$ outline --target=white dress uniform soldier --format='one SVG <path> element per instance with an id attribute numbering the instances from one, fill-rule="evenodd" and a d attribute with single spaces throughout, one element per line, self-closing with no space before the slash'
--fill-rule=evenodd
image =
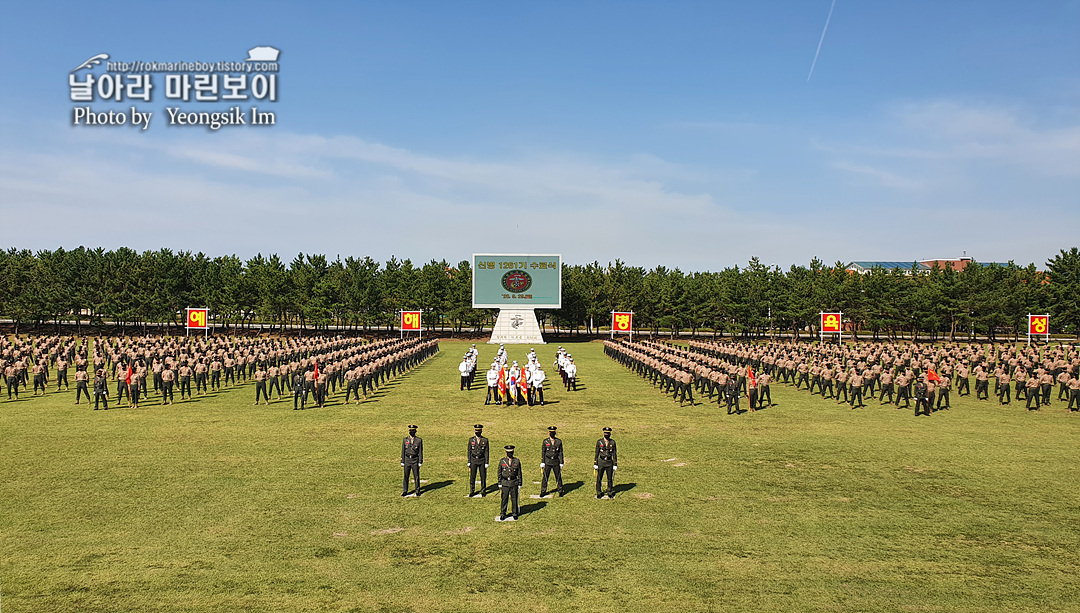
<path id="1" fill-rule="evenodd" d="M 558 350 L 554 365 L 560 375 L 564 386 L 567 384 L 567 378 L 565 370 L 567 362 L 567 356 L 565 350 L 560 346 Z"/>
<path id="2" fill-rule="evenodd" d="M 526 397 L 527 405 L 531 407 L 535 404 L 535 391 L 533 387 L 533 374 L 534 370 L 532 369 L 531 364 L 525 368 L 523 372 L 523 376 L 525 381 L 525 389 L 527 390 Z"/>
<path id="3" fill-rule="evenodd" d="M 496 405 L 501 405 L 501 400 L 498 388 L 499 372 L 498 363 L 492 363 L 491 368 L 486 374 L 487 390 L 487 396 L 484 404 L 487 405 L 492 401 L 493 397 Z"/>
<path id="4" fill-rule="evenodd" d="M 557 490 L 560 498 L 563 494 L 563 484 L 561 470 L 564 464 L 563 443 L 556 435 L 557 426 L 548 426 L 549 436 L 542 442 L 541 467 L 542 471 L 541 490 L 541 497 L 546 495 L 549 476 L 554 471 Z"/>
<path id="5" fill-rule="evenodd" d="M 567 391 L 573 390 L 577 392 L 576 383 L 577 367 L 570 355 L 567 359 L 567 364 L 565 368 L 566 378 L 566 387 Z"/>
<path id="6" fill-rule="evenodd" d="M 603 438 L 597 440 L 594 458 L 594 470 L 596 470 L 596 499 L 602 499 L 602 480 L 606 473 L 607 479 L 606 497 L 613 498 L 613 474 L 617 467 L 617 453 L 615 441 L 611 437 L 612 429 L 608 427 L 603 427 Z"/>
<path id="7" fill-rule="evenodd" d="M 469 485 L 469 497 L 476 496 L 475 487 L 476 477 L 479 472 L 481 484 L 480 497 L 486 496 L 486 481 L 489 458 L 489 440 L 482 435 L 483 428 L 482 424 L 475 424 L 474 429 L 474 436 L 469 439 L 467 448 L 468 466 L 470 470 Z"/>
<path id="8" fill-rule="evenodd" d="M 535 393 L 540 405 L 543 406 L 545 405 L 543 389 L 544 391 L 543 384 L 546 379 L 546 375 L 539 363 L 533 375 L 532 382 L 530 386 L 530 393 Z"/>
<path id="9" fill-rule="evenodd" d="M 468 355 L 462 357 L 463 358 L 458 368 L 460 376 L 460 385 L 459 390 L 465 391 L 469 386 L 469 370 Z"/>
<path id="10" fill-rule="evenodd" d="M 507 405 L 513 404 L 518 405 L 518 380 L 521 375 L 521 370 L 518 365 L 518 361 L 513 361 L 507 375 Z"/>

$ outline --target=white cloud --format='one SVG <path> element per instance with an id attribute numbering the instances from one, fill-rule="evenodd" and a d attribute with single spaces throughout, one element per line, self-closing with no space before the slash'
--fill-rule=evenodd
<path id="1" fill-rule="evenodd" d="M 906 178 L 891 172 L 886 171 L 866 165 L 838 161 L 831 164 L 832 168 L 862 175 L 869 176 L 875 179 L 882 185 L 886 187 L 908 190 L 915 190 L 923 188 L 925 184 L 923 181 Z"/>
<path id="2" fill-rule="evenodd" d="M 1080 177 L 1080 115 L 1075 116 L 1071 125 L 1042 126 L 1019 110 L 980 105 L 967 105 L 952 101 L 932 101 L 924 103 L 909 103 L 896 108 L 889 116 L 891 127 L 897 130 L 895 146 L 862 147 L 857 150 L 869 156 L 946 161 L 971 164 L 996 163 L 1050 176 Z"/>
<path id="3" fill-rule="evenodd" d="M 966 119 L 953 136 L 933 138 L 891 116 L 891 125 L 903 125 L 903 137 L 876 137 L 872 151 L 856 145 L 835 145 L 795 155 L 782 131 L 775 132 L 783 144 L 765 139 L 760 147 L 785 152 L 764 174 L 752 167 L 708 167 L 676 163 L 646 152 L 608 159 L 575 152 L 526 153 L 508 158 L 474 158 L 426 153 L 354 137 L 288 133 L 284 131 L 141 134 L 63 129 L 56 138 L 63 146 L 5 142 L 0 151 L 0 213 L 8 226 L 22 230 L 9 238 L 12 245 L 38 249 L 80 245 L 153 249 L 162 247 L 249 256 L 261 251 L 289 257 L 298 252 L 458 261 L 475 251 L 562 252 L 568 262 L 623 260 L 631 264 L 701 270 L 744 264 L 751 256 L 786 267 L 818 256 L 827 261 L 873 258 L 901 259 L 978 249 L 1000 227 L 1000 220 L 979 208 L 1014 206 L 1008 194 L 952 185 L 942 163 L 955 163 L 953 147 L 966 140 L 987 145 L 1035 140 L 1032 129 L 989 112 Z M 1056 250 L 1069 241 L 1068 223 L 1079 216 L 1047 205 L 1045 214 L 1063 220 L 1037 236 L 1015 238 L 992 253 L 975 252 L 980 259 L 1044 260 L 1048 244 Z M 832 173 L 809 185 L 801 179 L 823 154 Z M 914 125 L 929 126 L 945 113 L 931 109 L 908 114 Z M 970 212 L 970 217 L 938 214 L 942 210 Z"/>

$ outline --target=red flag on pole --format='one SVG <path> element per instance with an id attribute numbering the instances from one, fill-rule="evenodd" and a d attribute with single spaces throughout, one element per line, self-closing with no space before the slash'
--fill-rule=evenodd
<path id="1" fill-rule="evenodd" d="M 130 363 L 129 363 L 126 374 L 125 379 L 125 383 L 129 385 L 131 381 L 132 373 L 132 367 Z"/>
<path id="2" fill-rule="evenodd" d="M 317 382 L 319 378 L 319 368 L 317 360 L 315 364 L 314 376 L 314 380 Z"/>
<path id="3" fill-rule="evenodd" d="M 932 369 L 928 370 L 927 379 L 929 381 L 940 381 L 940 376 Z"/>
<path id="4" fill-rule="evenodd" d="M 505 367 L 500 369 L 499 374 L 498 387 L 500 394 L 505 394 L 507 390 L 506 373 Z"/>
<path id="5" fill-rule="evenodd" d="M 752 368 L 751 367 L 748 371 L 748 375 L 750 382 L 751 387 L 756 387 L 756 377 Z"/>

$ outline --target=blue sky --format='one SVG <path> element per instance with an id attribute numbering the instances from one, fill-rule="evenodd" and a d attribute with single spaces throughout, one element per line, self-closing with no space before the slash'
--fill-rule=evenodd
<path id="1" fill-rule="evenodd" d="M 902 260 L 971 255 L 982 261 L 1044 262 L 1080 236 L 1080 2 L 837 2 L 812 78 L 806 81 L 831 1 L 792 2 L 411 2 L 19 3 L 6 8 L 0 35 L 0 217 L 7 246 L 46 249 L 78 245 L 292 256 L 299 252 L 459 261 L 476 252 L 558 252 L 570 263 L 621 260 L 636 265 L 712 271 L 756 258 L 785 267 L 811 260 Z M 262 107 L 276 112 L 276 126 L 210 129 L 165 126 L 165 106 L 191 111 L 225 110 L 230 104 L 165 101 L 159 73 L 153 100 L 134 104 L 155 114 L 150 128 L 73 126 L 67 75 L 90 55 L 105 52 L 115 61 L 239 61 L 257 44 L 280 48 L 280 100 Z M 94 111 L 133 106 L 95 101 Z"/>

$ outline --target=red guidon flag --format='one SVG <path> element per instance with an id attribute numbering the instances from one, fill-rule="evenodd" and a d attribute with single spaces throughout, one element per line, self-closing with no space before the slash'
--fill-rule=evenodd
<path id="1" fill-rule="evenodd" d="M 313 379 L 317 382 L 319 378 L 320 374 L 318 362 L 316 360 L 315 366 Z"/>
<path id="2" fill-rule="evenodd" d="M 821 330 L 824 332 L 841 332 L 841 325 L 842 317 L 841 313 L 821 313 Z"/>
<path id="3" fill-rule="evenodd" d="M 1029 315 L 1029 334 L 1036 335 L 1044 335 L 1048 333 L 1048 315 Z"/>
<path id="4" fill-rule="evenodd" d="M 187 308 L 187 328 L 202 329 L 207 328 L 208 310 L 204 308 Z"/>
<path id="5" fill-rule="evenodd" d="M 401 316 L 401 330 L 412 330 L 419 331 L 421 328 L 421 311 L 402 311 Z"/>
<path id="6" fill-rule="evenodd" d="M 752 368 L 751 367 L 748 371 L 748 375 L 751 387 L 756 387 L 756 377 L 754 372 Z"/>
<path id="7" fill-rule="evenodd" d="M 505 394 L 507 390 L 506 371 L 505 366 L 499 370 L 498 387 L 500 394 Z"/>
<path id="8" fill-rule="evenodd" d="M 935 381 L 940 381 L 940 376 L 933 369 L 929 369 L 927 375 L 927 380 L 937 382 Z"/>
<path id="9" fill-rule="evenodd" d="M 131 380 L 132 376 L 133 373 L 131 364 L 129 363 L 126 374 L 125 379 L 125 383 L 129 385 L 130 385 Z"/>
<path id="10" fill-rule="evenodd" d="M 612 328 L 616 331 L 630 331 L 632 328 L 632 320 L 633 314 L 628 312 L 613 312 L 612 319 Z"/>

